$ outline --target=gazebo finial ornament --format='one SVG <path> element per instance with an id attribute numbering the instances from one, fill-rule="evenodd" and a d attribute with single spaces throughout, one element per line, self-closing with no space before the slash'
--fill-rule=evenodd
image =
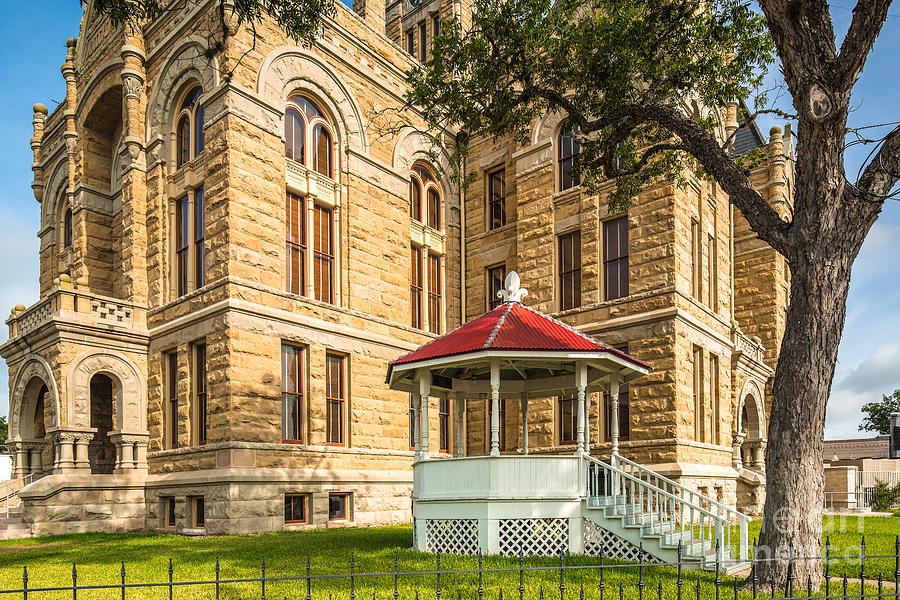
<path id="1" fill-rule="evenodd" d="M 521 302 L 524 297 L 528 295 L 528 290 L 520 286 L 520 277 L 515 271 L 511 271 L 505 278 L 505 289 L 502 289 L 497 292 L 497 297 L 501 299 L 504 303 L 509 302 Z"/>

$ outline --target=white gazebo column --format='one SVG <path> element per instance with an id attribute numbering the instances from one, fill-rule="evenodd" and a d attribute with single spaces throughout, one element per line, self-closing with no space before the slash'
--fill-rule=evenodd
<path id="1" fill-rule="evenodd" d="M 419 393 L 420 417 L 419 428 L 421 444 L 420 453 L 420 460 L 427 460 L 429 457 L 429 416 L 428 412 L 430 395 L 430 372 L 426 370 L 420 370 L 417 374 Z"/>
<path id="2" fill-rule="evenodd" d="M 576 404 L 577 414 L 576 437 L 576 454 L 580 454 L 584 453 L 586 445 L 585 433 L 586 433 L 585 423 L 586 419 L 585 390 L 587 383 L 587 365 L 582 361 L 576 362 L 575 379 L 575 386 L 577 391 Z"/>
<path id="3" fill-rule="evenodd" d="M 421 398 L 418 392 L 418 387 L 415 392 L 412 392 L 413 416 L 414 429 L 413 434 L 414 461 L 420 460 L 421 446 L 421 431 L 420 414 Z"/>
<path id="4" fill-rule="evenodd" d="M 619 380 L 618 373 L 612 373 L 610 376 L 610 389 L 609 387 L 611 411 L 610 412 L 610 421 L 609 426 L 612 451 L 612 455 L 618 455 L 619 439 L 619 419 L 618 415 L 619 401 Z"/>
<path id="5" fill-rule="evenodd" d="M 499 433 L 500 429 L 499 414 L 500 382 L 500 374 L 499 361 L 493 359 L 490 364 L 491 406 L 491 436 L 490 455 L 495 456 L 500 456 L 499 443 Z"/>
<path id="6" fill-rule="evenodd" d="M 457 419 L 456 432 L 457 441 L 456 446 L 456 457 L 461 457 L 465 456 L 465 444 L 466 438 L 464 429 L 465 425 L 465 398 L 461 392 L 455 393 L 456 415 Z"/>
<path id="7" fill-rule="evenodd" d="M 529 451 L 528 436 L 528 393 L 524 391 L 521 395 L 521 409 L 522 431 L 522 446 L 523 454 L 527 455 Z"/>

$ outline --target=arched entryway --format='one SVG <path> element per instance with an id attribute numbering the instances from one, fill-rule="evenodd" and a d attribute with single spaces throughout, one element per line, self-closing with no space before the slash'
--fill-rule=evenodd
<path id="1" fill-rule="evenodd" d="M 89 445 L 88 457 L 92 473 L 112 473 L 116 462 L 116 452 L 115 447 L 109 435 L 117 421 L 116 416 L 115 387 L 111 378 L 104 374 L 97 374 L 90 379 L 90 427 L 96 429 Z"/>
<path id="2" fill-rule="evenodd" d="M 764 458 L 766 426 L 762 392 L 758 384 L 752 380 L 748 380 L 741 390 L 739 408 L 739 420 L 734 434 L 735 438 L 735 463 L 746 468 L 762 472 L 764 468 Z"/>
<path id="3" fill-rule="evenodd" d="M 11 392 L 10 418 L 9 423 L 9 448 L 14 457 L 14 477 L 47 474 L 53 465 L 54 457 L 53 449 L 48 433 L 56 426 L 57 403 L 54 382 L 46 362 L 36 355 L 32 355 L 18 370 Z"/>

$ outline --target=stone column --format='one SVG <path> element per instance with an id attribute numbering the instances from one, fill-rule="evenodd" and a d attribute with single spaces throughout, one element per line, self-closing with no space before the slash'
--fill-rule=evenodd
<path id="1" fill-rule="evenodd" d="M 74 459 L 74 446 L 75 436 L 67 432 L 56 432 L 54 435 L 54 442 L 56 445 L 56 462 L 53 469 L 57 472 L 64 472 L 73 470 L 75 468 Z"/>
<path id="2" fill-rule="evenodd" d="M 13 456 L 14 461 L 13 478 L 21 478 L 28 474 L 28 453 L 21 442 L 9 442 L 8 447 L 10 452 Z"/>
<path id="3" fill-rule="evenodd" d="M 29 460 L 29 474 L 39 474 L 41 471 L 41 453 L 42 445 L 38 443 L 28 444 Z"/>
<path id="4" fill-rule="evenodd" d="M 528 430 L 529 423 L 528 422 L 528 393 L 524 391 L 521 395 L 521 408 L 522 430 L 522 447 L 524 455 L 528 455 L 529 451 Z"/>
<path id="5" fill-rule="evenodd" d="M 733 468 L 737 470 L 742 468 L 741 449 L 746 433 L 741 432 L 734 435 L 733 442 L 733 451 L 732 462 Z"/>
<path id="6" fill-rule="evenodd" d="M 609 391 L 610 395 L 610 421 L 609 426 L 612 452 L 613 456 L 618 454 L 619 438 L 619 421 L 618 417 L 619 399 L 619 380 L 618 373 L 614 373 L 610 375 L 610 387 Z"/>
<path id="7" fill-rule="evenodd" d="M 110 433 L 110 437 L 116 449 L 116 463 L 114 467 L 114 473 L 122 473 L 134 470 L 135 466 L 134 453 L 134 447 L 135 439 L 121 432 Z"/>
<path id="8" fill-rule="evenodd" d="M 147 451 L 149 439 L 149 434 L 135 438 L 134 453 L 135 469 L 137 470 L 146 472 L 148 470 L 147 455 Z"/>
<path id="9" fill-rule="evenodd" d="M 765 459 L 764 457 L 766 445 L 766 440 L 759 440 L 752 445 L 752 452 L 753 468 L 760 472 L 765 472 Z"/>
<path id="10" fill-rule="evenodd" d="M 75 469 L 81 469 L 90 470 L 90 464 L 88 456 L 88 448 L 90 443 L 93 438 L 93 433 L 80 433 L 74 434 L 75 454 Z"/>
<path id="11" fill-rule="evenodd" d="M 576 454 L 584 454 L 586 446 L 586 429 L 585 424 L 586 416 L 585 397 L 586 377 L 587 369 L 586 364 L 582 361 L 577 361 L 575 371 L 576 403 L 577 414 L 576 435 Z"/>
<path id="12" fill-rule="evenodd" d="M 490 376 L 491 394 L 490 398 L 491 404 L 491 438 L 490 452 L 491 456 L 500 456 L 499 443 L 499 433 L 500 429 L 499 420 L 500 377 L 500 370 L 498 361 L 492 359 L 490 367 Z"/>

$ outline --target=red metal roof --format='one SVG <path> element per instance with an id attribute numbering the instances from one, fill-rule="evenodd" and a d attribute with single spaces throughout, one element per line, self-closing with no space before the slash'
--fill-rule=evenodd
<path id="1" fill-rule="evenodd" d="M 588 353 L 607 352 L 618 356 L 642 368 L 650 368 L 646 364 L 617 349 L 575 329 L 564 323 L 517 302 L 508 302 L 401 357 L 390 363 L 391 367 L 439 358 L 489 350 L 504 350 L 564 352 L 584 352 Z"/>

